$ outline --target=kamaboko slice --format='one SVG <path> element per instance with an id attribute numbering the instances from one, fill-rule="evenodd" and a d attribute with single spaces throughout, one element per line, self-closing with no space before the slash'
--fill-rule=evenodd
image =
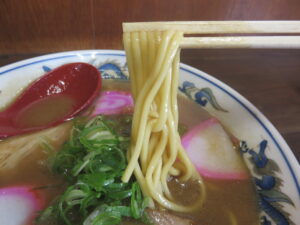
<path id="1" fill-rule="evenodd" d="M 200 174 L 205 177 L 216 179 L 245 179 L 249 177 L 249 173 L 240 154 L 234 145 L 232 140 L 217 119 L 211 118 L 201 123 L 193 128 L 184 135 L 182 139 L 182 144 L 191 160 Z"/>

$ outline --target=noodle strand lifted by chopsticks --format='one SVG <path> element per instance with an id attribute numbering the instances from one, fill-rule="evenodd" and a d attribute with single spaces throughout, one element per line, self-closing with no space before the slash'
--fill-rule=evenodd
<path id="1" fill-rule="evenodd" d="M 178 120 L 177 97 L 178 81 L 179 59 L 180 53 L 179 44 L 183 37 L 183 33 L 178 31 L 165 31 L 161 32 L 153 31 L 142 31 L 138 32 L 124 33 L 123 38 L 131 81 L 132 92 L 135 103 L 135 111 L 133 116 L 131 146 L 127 154 L 128 160 L 128 165 L 122 179 L 124 182 L 128 182 L 133 172 L 141 187 L 144 195 L 148 196 L 154 200 L 160 205 L 170 210 L 185 212 L 190 211 L 202 204 L 205 194 L 205 190 L 201 179 L 185 152 L 181 144 L 180 137 L 178 133 Z M 182 181 L 186 181 L 192 178 L 198 179 L 201 190 L 201 195 L 197 203 L 192 206 L 186 206 L 176 203 L 169 189 L 167 182 L 171 176 L 179 177 Z"/>

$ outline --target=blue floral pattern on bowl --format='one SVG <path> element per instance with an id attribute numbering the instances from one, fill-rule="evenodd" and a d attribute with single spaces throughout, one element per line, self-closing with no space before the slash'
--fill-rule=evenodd
<path id="1" fill-rule="evenodd" d="M 281 178 L 276 174 L 280 172 L 279 167 L 275 161 L 267 157 L 266 152 L 268 143 L 266 140 L 262 140 L 259 145 L 257 150 L 249 148 L 246 141 L 240 141 L 240 150 L 242 154 L 247 155 L 249 160 L 253 167 L 252 169 L 253 179 L 255 184 L 259 199 L 259 204 L 262 211 L 261 222 L 262 225 L 272 225 L 270 219 L 272 219 L 276 225 L 281 225 L 296 224 L 289 219 L 289 214 L 283 210 L 283 204 L 285 203 L 294 206 L 293 202 L 288 195 L 280 191 L 280 188 L 282 184 Z"/>
<path id="2" fill-rule="evenodd" d="M 184 81 L 181 87 L 179 87 L 179 90 L 185 94 L 188 97 L 194 101 L 199 104 L 203 107 L 205 107 L 207 104 L 209 102 L 215 110 L 221 111 L 223 112 L 227 112 L 227 110 L 226 110 L 220 106 L 220 105 L 217 101 L 211 89 L 206 87 L 201 89 L 196 88 L 194 83 L 188 81 Z"/>

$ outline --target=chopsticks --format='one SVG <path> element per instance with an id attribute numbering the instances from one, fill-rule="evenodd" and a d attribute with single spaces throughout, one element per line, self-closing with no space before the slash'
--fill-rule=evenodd
<path id="1" fill-rule="evenodd" d="M 295 49 L 300 48 L 300 36 L 253 36 L 249 37 L 241 36 L 236 37 L 198 37 L 184 38 L 180 45 L 181 48 L 205 48 L 203 49 L 212 48 L 276 48 Z"/>
<path id="2" fill-rule="evenodd" d="M 128 32 L 144 30 L 144 31 L 151 30 L 179 30 L 187 34 L 198 34 L 237 33 L 300 33 L 300 21 L 176 21 L 172 22 L 143 22 L 123 23 L 123 32 Z"/>
<path id="3" fill-rule="evenodd" d="M 154 30 L 159 31 L 168 30 L 179 30 L 187 34 L 212 34 L 219 35 L 216 37 L 184 37 L 184 38 L 181 44 L 181 48 L 300 48 L 300 21 L 191 21 L 185 22 L 180 21 L 176 22 L 149 22 L 127 23 L 123 23 L 123 32 L 146 31 Z M 220 36 L 220 34 L 264 34 L 264 36 Z M 277 36 L 269 35 L 271 34 L 276 34 Z"/>

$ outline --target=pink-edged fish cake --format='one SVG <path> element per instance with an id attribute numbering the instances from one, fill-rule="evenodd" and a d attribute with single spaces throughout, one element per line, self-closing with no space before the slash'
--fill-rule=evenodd
<path id="1" fill-rule="evenodd" d="M 95 109 L 92 114 L 92 116 L 99 115 L 99 114 L 106 115 L 124 114 L 133 112 L 134 106 L 133 99 L 130 93 L 126 92 L 118 91 L 104 91 L 97 100 L 95 105 Z"/>
<path id="2" fill-rule="evenodd" d="M 32 224 L 37 215 L 38 211 L 42 210 L 44 205 L 42 197 L 40 196 L 38 192 L 33 190 L 32 187 L 22 186 L 16 186 L 12 187 L 6 187 L 0 189 L 0 225 L 27 225 Z"/>
<path id="3" fill-rule="evenodd" d="M 242 160 L 243 160 L 239 153 L 235 147 L 232 140 L 217 119 L 211 118 L 199 124 L 186 133 L 182 138 L 182 144 L 191 160 L 200 174 L 204 177 L 216 179 L 223 179 L 227 180 L 238 179 L 236 180 L 246 179 L 249 177 L 249 173 Z"/>

